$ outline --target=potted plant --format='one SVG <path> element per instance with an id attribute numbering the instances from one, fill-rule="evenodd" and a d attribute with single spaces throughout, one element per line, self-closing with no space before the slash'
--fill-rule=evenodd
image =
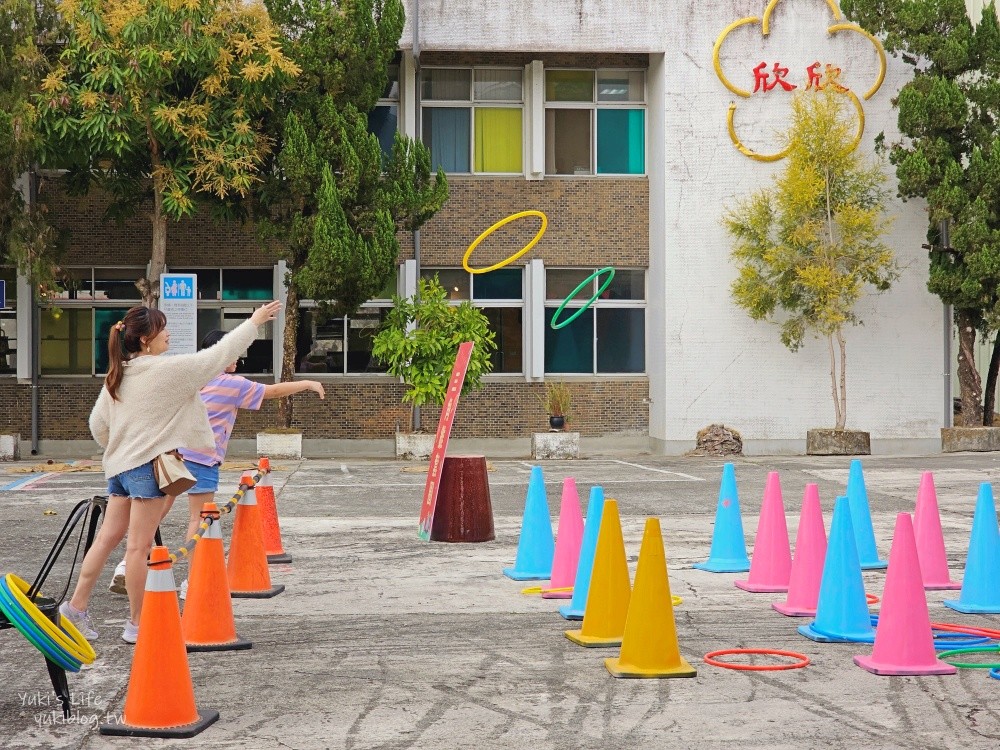
<path id="1" fill-rule="evenodd" d="M 567 385 L 561 381 L 546 381 L 544 394 L 540 395 L 540 400 L 549 417 L 550 431 L 562 431 L 571 420 L 570 410 L 571 402 L 571 394 Z"/>
<path id="2" fill-rule="evenodd" d="M 436 277 L 432 279 L 419 279 L 418 294 L 409 298 L 393 297 L 393 306 L 373 341 L 372 353 L 374 358 L 385 365 L 389 374 L 399 377 L 407 388 L 401 400 L 411 406 L 411 425 L 420 433 L 420 425 L 414 425 L 413 409 L 427 402 L 442 406 L 445 400 L 449 379 L 460 343 L 467 341 L 475 342 L 462 389 L 462 394 L 482 388 L 482 376 L 492 371 L 492 353 L 496 350 L 495 335 L 490 329 L 488 318 L 468 301 L 455 305 L 449 304 L 448 294 Z M 428 457 L 433 443 L 433 435 L 426 435 L 422 446 L 414 446 L 411 435 L 397 433 L 397 456 Z"/>
<path id="3" fill-rule="evenodd" d="M 845 111 L 851 107 L 848 98 L 829 87 L 822 91 L 803 93 L 793 99 L 792 125 L 785 137 L 787 156 L 785 169 L 775 177 L 773 187 L 756 192 L 725 214 L 724 225 L 734 241 L 732 256 L 739 273 L 731 288 L 734 301 L 755 320 L 767 319 L 780 325 L 781 342 L 793 352 L 801 347 L 807 334 L 827 339 L 830 361 L 830 383 L 835 413 L 835 428 L 807 431 L 807 454 L 870 454 L 869 433 L 847 429 L 846 350 L 845 327 L 862 323 L 853 308 L 867 285 L 882 293 L 899 276 L 893 251 L 880 240 L 890 221 L 883 216 L 888 195 L 882 163 L 869 161 L 856 151 L 856 123 Z"/>

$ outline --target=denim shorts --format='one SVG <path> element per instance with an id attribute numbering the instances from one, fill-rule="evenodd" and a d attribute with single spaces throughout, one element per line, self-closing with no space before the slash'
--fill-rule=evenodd
<path id="1" fill-rule="evenodd" d="M 185 459 L 184 463 L 186 467 L 195 478 L 196 484 L 188 490 L 188 494 L 194 494 L 213 493 L 217 492 L 219 483 L 219 464 L 208 466 Z"/>
<path id="2" fill-rule="evenodd" d="M 108 495 L 120 496 L 135 499 L 157 499 L 165 496 L 159 487 L 153 472 L 152 461 L 120 473 L 108 479 Z"/>

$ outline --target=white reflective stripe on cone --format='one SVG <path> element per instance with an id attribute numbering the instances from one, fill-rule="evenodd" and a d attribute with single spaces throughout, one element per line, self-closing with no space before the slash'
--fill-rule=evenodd
<path id="1" fill-rule="evenodd" d="M 155 592 L 176 591 L 176 587 L 171 566 L 165 568 L 150 568 L 147 574 L 147 578 L 145 588 L 145 592 Z"/>
<path id="2" fill-rule="evenodd" d="M 222 537 L 219 519 L 214 519 L 202 537 L 203 540 L 208 539 L 222 539 Z"/>
<path id="3" fill-rule="evenodd" d="M 252 486 L 246 490 L 244 495 L 239 502 L 239 504 L 246 505 L 256 505 L 255 489 Z M 241 479 L 241 484 L 252 485 L 253 479 L 252 475 L 246 474 Z"/>

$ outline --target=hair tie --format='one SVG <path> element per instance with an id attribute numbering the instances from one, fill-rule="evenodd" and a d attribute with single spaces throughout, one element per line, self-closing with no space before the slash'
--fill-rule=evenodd
<path id="1" fill-rule="evenodd" d="M 125 329 L 125 325 L 123 321 L 119 321 L 114 325 L 114 329 L 118 331 L 124 331 Z"/>

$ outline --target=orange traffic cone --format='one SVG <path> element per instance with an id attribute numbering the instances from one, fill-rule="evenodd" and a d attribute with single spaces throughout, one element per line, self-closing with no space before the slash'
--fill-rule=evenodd
<path id="1" fill-rule="evenodd" d="M 697 671 L 680 655 L 659 518 L 647 518 L 633 589 L 629 604 L 620 657 L 605 659 L 605 666 L 612 675 L 619 678 L 651 678 L 694 677 Z"/>
<path id="2" fill-rule="evenodd" d="M 166 546 L 154 546 L 151 551 L 138 637 L 134 652 L 130 677 L 121 723 L 101 725 L 99 730 L 102 735 L 144 737 L 187 738 L 195 736 L 219 718 L 217 710 L 197 710 L 181 628 L 181 621 L 171 562 Z"/>
<path id="3" fill-rule="evenodd" d="M 252 475 L 248 471 L 241 477 L 241 484 L 249 486 L 238 503 L 234 522 L 227 566 L 230 591 L 232 598 L 270 598 L 282 592 L 286 588 L 282 585 L 272 586 L 270 579 L 262 534 L 262 526 L 256 501 Z"/>
<path id="4" fill-rule="evenodd" d="M 236 633 L 226 571 L 219 511 L 216 503 L 204 503 L 201 517 L 213 519 L 195 548 L 189 571 L 189 585 L 181 622 L 185 644 L 189 652 L 240 650 L 252 648 L 252 642 L 240 638 Z"/>
<path id="5" fill-rule="evenodd" d="M 264 474 L 255 489 L 256 496 L 263 526 L 263 538 L 266 557 L 269 564 L 292 562 L 292 558 L 283 548 L 274 492 L 269 474 L 270 468 L 269 457 L 260 457 L 258 467 Z"/>

